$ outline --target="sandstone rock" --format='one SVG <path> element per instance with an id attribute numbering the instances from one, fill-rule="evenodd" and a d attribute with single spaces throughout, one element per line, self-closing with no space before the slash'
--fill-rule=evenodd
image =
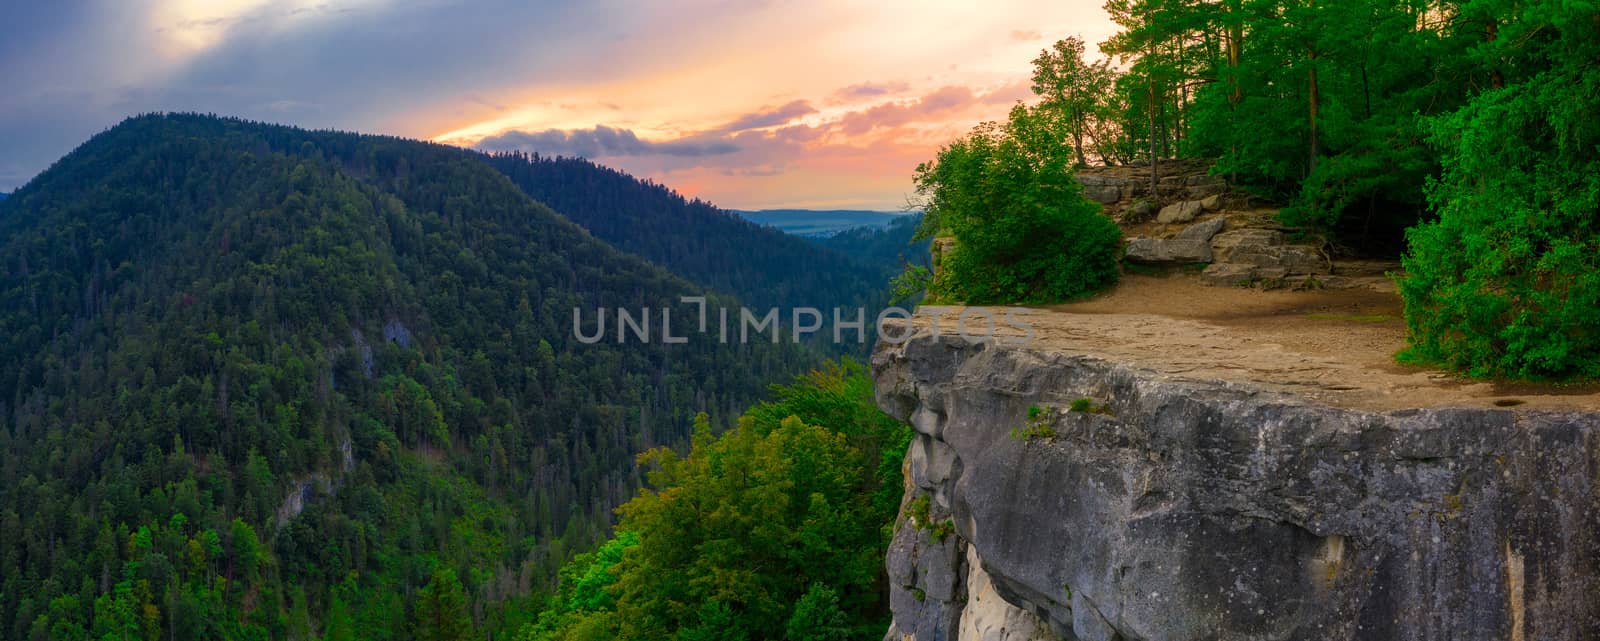
<path id="1" fill-rule="evenodd" d="M 1227 188 L 1226 184 L 1207 184 L 1188 187 L 1183 191 L 1190 199 L 1202 199 L 1211 196 L 1219 195 L 1226 192 Z"/>
<path id="2" fill-rule="evenodd" d="M 1199 215 L 1203 209 L 1199 201 L 1184 201 L 1169 205 L 1161 209 L 1157 217 L 1157 221 L 1164 224 L 1183 223 L 1191 221 Z"/>
<path id="3" fill-rule="evenodd" d="M 1211 195 L 1204 198 L 1200 201 L 1203 209 L 1207 211 L 1214 211 L 1220 208 L 1221 196 L 1219 195 Z"/>
<path id="4" fill-rule="evenodd" d="M 1233 263 L 1212 263 L 1200 275 L 1200 280 L 1207 285 L 1218 286 L 1238 286 L 1250 284 L 1254 279 L 1254 267 Z"/>
<path id="5" fill-rule="evenodd" d="M 1254 280 L 1264 282 L 1270 287 L 1276 287 L 1281 285 L 1283 280 L 1289 276 L 1289 270 L 1280 266 L 1253 267 L 1252 274 Z"/>
<path id="6" fill-rule="evenodd" d="M 1035 615 L 1008 602 L 998 594 L 971 547 L 967 548 L 967 601 L 961 615 L 959 639 L 971 639 L 977 641 L 1030 641 L 1055 638 L 1048 626 Z"/>
<path id="7" fill-rule="evenodd" d="M 1245 228 L 1220 233 L 1211 239 L 1211 246 L 1216 262 L 1233 262 L 1232 256 L 1236 250 L 1242 247 L 1247 248 L 1282 245 L 1284 241 L 1283 233 L 1272 230 L 1253 228 Z"/>
<path id="8" fill-rule="evenodd" d="M 1252 265 L 1261 268 L 1272 268 L 1283 269 L 1285 274 L 1325 274 L 1331 271 L 1329 263 L 1315 248 L 1301 245 L 1281 245 L 1277 246 L 1259 245 L 1239 245 L 1227 254 L 1227 261 Z"/>
<path id="9" fill-rule="evenodd" d="M 1287 270 L 1291 274 L 1326 274 L 1331 273 L 1331 266 L 1329 262 L 1319 250 L 1311 246 L 1299 245 L 1283 246 L 1279 252 L 1279 265 Z"/>
<path id="10" fill-rule="evenodd" d="M 1126 260 L 1137 263 L 1156 264 L 1184 264 L 1202 262 L 1209 262 L 1212 258 L 1212 252 L 1209 242 L 1201 240 L 1177 239 L 1158 239 L 1143 237 L 1128 239 L 1124 256 Z"/>
<path id="11" fill-rule="evenodd" d="M 986 577 L 996 595 L 1047 624 L 1055 638 L 1175 640 L 1224 639 L 1459 641 L 1543 640 L 1576 641 L 1600 637 L 1600 459 L 1600 413 L 1444 407 L 1378 412 L 1337 408 L 1251 384 L 1177 378 L 1084 355 L 1039 352 L 1028 347 L 973 343 L 951 336 L 896 345 L 881 342 L 872 360 L 880 407 L 903 418 L 926 403 L 951 419 L 941 437 L 960 459 L 948 481 L 958 556 L 902 525 L 891 546 L 888 562 L 895 630 L 923 641 L 970 638 L 954 602 L 908 599 L 905 581 L 934 577 L 933 559 L 957 570 L 962 585 L 946 592 L 970 598 Z M 1054 438 L 1021 441 L 1008 435 L 1034 405 L 1060 408 L 1087 396 L 1109 405 L 1111 414 L 1049 412 Z"/>
<path id="12" fill-rule="evenodd" d="M 1208 242 L 1227 225 L 1227 218 L 1220 216 L 1209 220 L 1191 225 L 1182 230 L 1174 237 L 1175 239 L 1203 241 Z"/>

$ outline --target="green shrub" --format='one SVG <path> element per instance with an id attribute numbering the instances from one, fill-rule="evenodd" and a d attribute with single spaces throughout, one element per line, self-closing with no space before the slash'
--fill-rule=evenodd
<path id="1" fill-rule="evenodd" d="M 1100 205 L 1085 198 L 1072 173 L 1073 153 L 1058 122 L 1018 104 L 1005 124 L 990 122 L 978 126 L 969 135 L 942 148 L 936 160 L 917 167 L 916 186 L 926 211 L 919 234 L 949 233 L 957 242 L 943 255 L 929 293 L 939 300 L 972 304 L 1045 303 L 1081 297 L 1115 283 L 1121 242 L 1120 230 L 1101 210 Z"/>
<path id="2" fill-rule="evenodd" d="M 1600 84 L 1600 70 L 1579 59 L 1600 50 L 1591 37 L 1599 29 L 1585 13 L 1563 9 L 1543 18 L 1551 47 L 1543 55 L 1574 58 L 1519 82 L 1479 95 L 1461 110 L 1431 122 L 1432 142 L 1443 150 L 1444 172 L 1428 191 L 1439 220 L 1412 228 L 1399 289 L 1404 300 L 1410 345 L 1400 359 L 1441 364 L 1473 375 L 1538 379 L 1600 376 L 1600 159 L 1600 104 L 1592 93 Z"/>

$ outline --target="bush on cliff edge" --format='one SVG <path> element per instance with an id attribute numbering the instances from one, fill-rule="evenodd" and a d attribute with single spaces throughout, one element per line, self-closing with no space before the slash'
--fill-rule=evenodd
<path id="1" fill-rule="evenodd" d="M 1048 114 L 1017 105 L 1006 123 L 988 122 L 977 126 L 967 137 L 944 146 L 934 161 L 919 165 L 914 182 L 926 213 L 918 236 L 951 235 L 957 243 L 943 255 L 929 293 L 940 301 L 980 304 L 1053 302 L 1076 298 L 1114 284 L 1121 241 L 1119 228 L 1101 211 L 1100 205 L 1085 198 L 1080 184 L 1073 178 L 1074 153 L 1061 126 Z"/>
<path id="2" fill-rule="evenodd" d="M 1404 260 L 1406 275 L 1399 282 L 1411 344 L 1400 359 L 1441 364 L 1473 375 L 1539 379 L 1600 376 L 1600 98 L 1600 70 L 1591 63 L 1600 52 L 1600 20 L 1580 10 L 1563 6 L 1527 13 L 1505 27 L 1484 53 L 1488 58 L 1513 61 L 1500 87 L 1481 94 L 1460 110 L 1431 122 L 1432 142 L 1443 151 L 1443 175 L 1429 187 L 1429 197 L 1439 220 L 1417 226 L 1408 233 L 1410 249 Z"/>

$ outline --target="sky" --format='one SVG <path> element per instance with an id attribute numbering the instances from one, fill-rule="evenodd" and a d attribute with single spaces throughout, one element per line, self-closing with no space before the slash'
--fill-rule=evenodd
<path id="1" fill-rule="evenodd" d="M 1097 44 L 1115 31 L 1097 0 L 872 0 L 578 0 L 67 0 L 7 2 L 0 12 L 0 192 L 15 189 L 89 137 L 132 115 L 161 111 L 192 111 L 304 126 L 396 135 L 488 150 L 518 150 L 589 158 L 729 208 L 857 208 L 891 210 L 905 206 L 915 166 L 980 121 L 1002 119 L 1015 101 L 1029 99 L 1030 62 L 1046 45 L 1069 35 Z"/>

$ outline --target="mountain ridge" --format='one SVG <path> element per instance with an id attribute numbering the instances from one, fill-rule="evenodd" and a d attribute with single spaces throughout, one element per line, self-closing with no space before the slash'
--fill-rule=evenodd
<path id="1" fill-rule="evenodd" d="M 155 114 L 131 118 L 86 142 L 0 204 L 0 457 L 0 622 L 0 639 L 103 637 L 124 624 L 183 638 L 292 638 L 345 616 L 372 638 L 409 638 L 419 589 L 439 582 L 437 569 L 456 569 L 476 628 L 514 631 L 564 558 L 602 539 L 616 507 L 640 482 L 633 455 L 651 446 L 685 441 L 695 412 L 708 412 L 724 427 L 765 389 L 818 361 L 790 342 L 737 345 L 692 339 L 687 345 L 581 343 L 574 334 L 574 309 L 671 307 L 706 290 L 606 243 L 527 196 L 469 151 L 399 138 L 300 129 L 191 114 Z M 713 304 L 738 305 L 732 298 L 712 293 Z"/>
<path id="2" fill-rule="evenodd" d="M 661 265 L 691 281 L 737 296 L 742 302 L 761 308 L 880 306 L 885 302 L 887 285 L 879 267 L 803 239 L 749 221 L 703 200 L 686 198 L 666 186 L 579 158 L 552 157 L 511 152 L 484 155 L 487 161 L 531 197 L 555 209 L 602 240 Z"/>

